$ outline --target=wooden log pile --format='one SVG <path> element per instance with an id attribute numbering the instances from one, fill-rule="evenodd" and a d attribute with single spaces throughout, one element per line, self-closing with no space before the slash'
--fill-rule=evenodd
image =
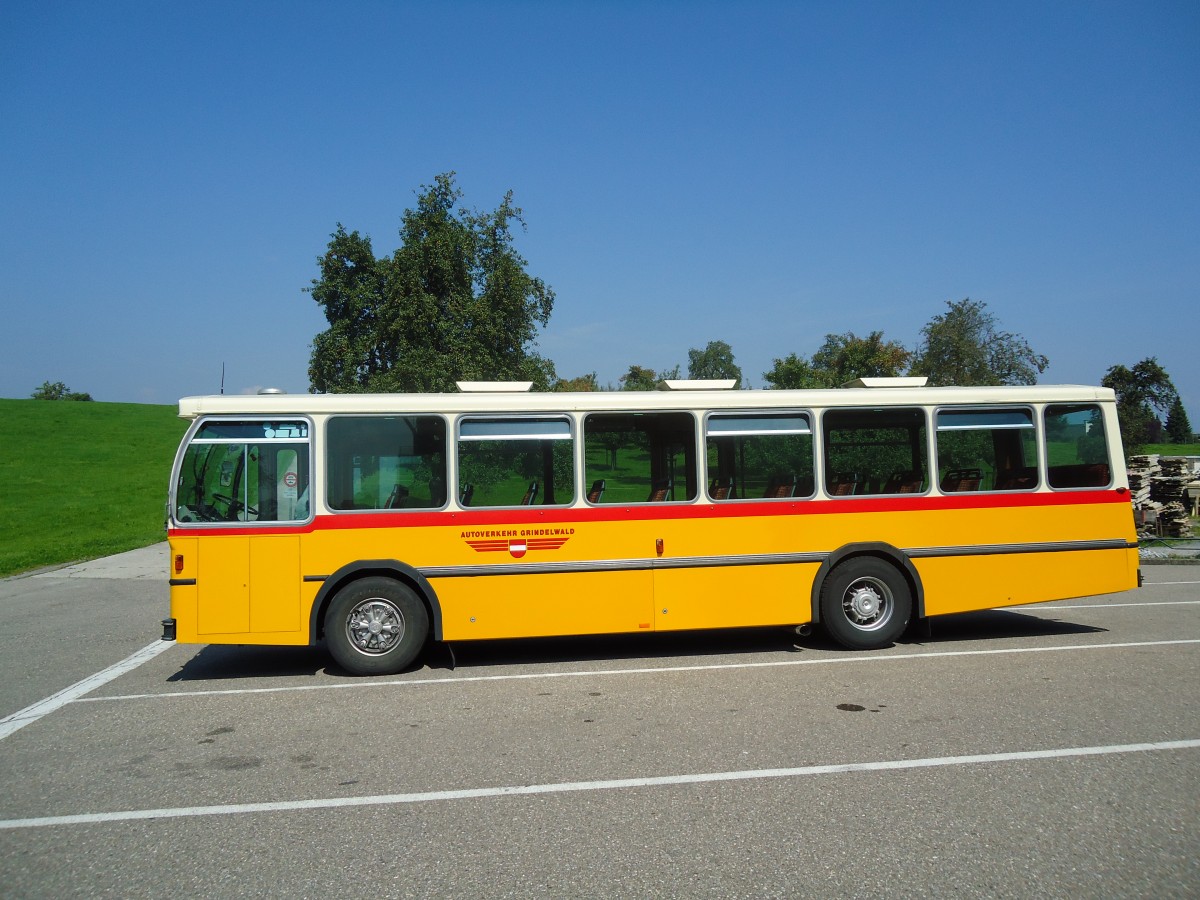
<path id="1" fill-rule="evenodd" d="M 1165 537 L 1186 538 L 1194 536 L 1188 511 L 1187 485 L 1191 478 L 1187 460 L 1172 458 L 1163 458 L 1156 454 L 1131 456 L 1128 474 L 1139 537 Z"/>
<path id="2" fill-rule="evenodd" d="M 1133 503 L 1135 510 L 1149 502 L 1151 498 L 1151 479 L 1161 471 L 1158 454 L 1132 456 L 1129 461 L 1128 478 Z"/>

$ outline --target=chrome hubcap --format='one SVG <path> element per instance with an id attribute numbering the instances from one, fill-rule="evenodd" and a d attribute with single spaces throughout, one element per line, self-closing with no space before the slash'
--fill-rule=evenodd
<path id="1" fill-rule="evenodd" d="M 393 649 L 403 638 L 405 631 L 405 617 L 396 605 L 384 598 L 371 598 L 361 602 L 351 610 L 346 622 L 346 633 L 350 643 L 356 650 L 367 655 L 381 655 Z"/>
<path id="2" fill-rule="evenodd" d="M 885 583 L 875 578 L 866 577 L 857 580 L 849 586 L 843 596 L 842 607 L 848 622 L 855 627 L 864 631 L 874 631 L 884 626 L 890 618 L 894 607 L 894 603 L 891 591 Z"/>

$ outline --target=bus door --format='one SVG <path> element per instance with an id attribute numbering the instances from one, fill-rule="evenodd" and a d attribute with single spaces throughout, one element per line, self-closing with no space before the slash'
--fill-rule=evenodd
<path id="1" fill-rule="evenodd" d="M 305 627 L 300 615 L 300 531 L 287 528 L 310 520 L 308 490 L 310 465 L 307 421 L 206 421 L 201 423 L 187 446 L 176 479 L 173 506 L 172 552 L 194 560 L 195 632 L 200 635 L 296 632 Z M 177 615 L 182 624 L 190 617 Z"/>
<path id="2" fill-rule="evenodd" d="M 651 630 L 656 627 L 655 602 L 656 567 L 660 556 L 656 547 L 668 543 L 676 523 L 671 520 L 682 508 L 678 502 L 696 497 L 695 418 L 688 412 L 607 412 L 588 414 L 584 420 L 584 486 L 587 502 L 596 509 L 585 525 L 588 562 L 597 572 L 594 582 L 605 605 L 621 608 L 630 625 L 620 630 Z"/>
<path id="3" fill-rule="evenodd" d="M 746 571 L 726 565 L 727 556 L 743 553 L 752 542 L 745 523 L 712 514 L 714 506 L 691 503 L 702 495 L 697 434 L 699 425 L 695 415 L 683 412 L 596 414 L 586 417 L 587 482 L 600 505 L 619 504 L 620 515 L 612 519 L 609 555 L 627 561 L 630 572 L 624 576 L 621 592 L 646 598 L 652 613 L 645 627 L 657 630 L 681 630 L 745 624 L 748 609 L 744 601 Z M 733 459 L 725 459 L 727 475 L 733 477 Z M 646 569 L 651 577 L 640 580 Z"/>
<path id="4" fill-rule="evenodd" d="M 704 423 L 702 502 L 689 508 L 690 515 L 672 522 L 666 529 L 655 575 L 655 627 L 662 630 L 709 628 L 801 623 L 809 619 L 808 595 L 801 587 L 807 575 L 797 567 L 815 570 L 818 564 L 798 564 L 807 543 L 796 514 L 815 493 L 811 418 L 804 412 L 733 412 L 709 414 Z M 795 590 L 780 587 L 794 584 Z"/>

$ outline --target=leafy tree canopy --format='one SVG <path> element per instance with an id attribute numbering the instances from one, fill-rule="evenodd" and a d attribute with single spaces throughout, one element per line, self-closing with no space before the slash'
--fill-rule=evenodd
<path id="1" fill-rule="evenodd" d="M 710 341 L 704 350 L 689 349 L 688 378 L 693 379 L 734 379 L 736 389 L 742 388 L 742 371 L 735 363 L 733 353 L 729 344 L 723 341 Z"/>
<path id="2" fill-rule="evenodd" d="M 827 334 L 823 344 L 812 357 L 813 366 L 831 386 L 839 386 L 857 378 L 868 377 L 892 377 L 901 375 L 912 354 L 898 342 L 884 341 L 882 331 L 873 331 L 865 338 L 860 338 L 851 332 L 840 335 Z"/>
<path id="3" fill-rule="evenodd" d="M 555 381 L 554 390 L 568 392 L 593 392 L 601 390 L 597 380 L 597 374 L 593 372 L 570 379 L 559 378 Z"/>
<path id="4" fill-rule="evenodd" d="M 860 377 L 893 377 L 901 374 L 911 355 L 899 342 L 884 341 L 882 331 L 875 331 L 863 339 L 850 332 L 843 334 L 827 334 L 821 347 L 807 361 L 793 353 L 782 359 L 775 358 L 773 368 L 762 376 L 775 389 L 831 388 L 839 386 Z"/>
<path id="5" fill-rule="evenodd" d="M 555 382 L 553 363 L 534 352 L 537 327 L 548 324 L 555 294 L 542 280 L 527 273 L 527 264 L 513 245 L 512 224 L 526 225 L 510 191 L 496 210 L 481 213 L 455 207 L 462 196 L 452 171 L 421 187 L 415 208 L 405 210 L 400 231 L 401 245 L 391 257 L 375 258 L 369 238 L 338 224 L 324 255 L 318 261 L 320 275 L 308 290 L 324 311 L 330 327 L 314 338 L 309 370 L 311 390 L 322 392 L 452 391 L 456 380 L 530 380 L 544 390 Z"/>
<path id="6" fill-rule="evenodd" d="M 773 389 L 799 389 L 825 387 L 826 385 L 809 360 L 801 357 L 794 353 L 790 353 L 785 358 L 774 358 L 772 369 L 762 374 L 765 381 Z"/>
<path id="7" fill-rule="evenodd" d="M 985 303 L 968 299 L 960 301 L 947 301 L 948 312 L 933 317 L 922 329 L 922 339 L 914 355 L 909 374 L 927 376 L 931 385 L 998 385 L 1035 384 L 1039 375 L 1048 367 L 1049 358 L 1035 352 L 1022 336 L 999 330 L 995 316 L 988 311 Z"/>
<path id="8" fill-rule="evenodd" d="M 659 373 L 652 369 L 636 365 L 631 365 L 628 372 L 619 378 L 620 390 L 632 391 L 643 390 L 657 390 L 664 380 L 679 379 L 679 365 Z"/>
<path id="9" fill-rule="evenodd" d="M 1156 440 L 1161 427 L 1160 415 L 1168 413 L 1179 399 L 1177 392 L 1168 374 L 1154 356 L 1138 362 L 1131 368 L 1121 365 L 1110 366 L 1101 381 L 1102 385 L 1113 389 L 1116 394 L 1118 414 L 1124 447 L 1127 454 L 1135 453 L 1146 443 Z"/>
<path id="10" fill-rule="evenodd" d="M 91 395 L 87 393 L 73 392 L 62 382 L 51 383 L 46 381 L 30 395 L 32 399 L 45 400 L 93 401 Z"/>

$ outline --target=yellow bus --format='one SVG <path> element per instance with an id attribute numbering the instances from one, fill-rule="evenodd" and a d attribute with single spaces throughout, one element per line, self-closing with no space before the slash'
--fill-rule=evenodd
<path id="1" fill-rule="evenodd" d="M 921 379 L 863 379 L 839 390 L 733 391 L 731 383 L 678 381 L 652 392 L 530 393 L 523 383 L 462 383 L 458 394 L 207 396 L 181 399 L 180 416 L 192 420 L 174 462 L 168 505 L 171 612 L 163 636 L 193 643 L 304 645 L 324 641 L 337 664 L 353 674 L 392 674 L 413 664 L 428 642 L 766 626 L 820 626 L 847 649 L 890 646 L 910 624 L 932 616 L 1127 590 L 1139 585 L 1137 544 L 1112 390 L 1087 386 L 926 387 Z"/>

